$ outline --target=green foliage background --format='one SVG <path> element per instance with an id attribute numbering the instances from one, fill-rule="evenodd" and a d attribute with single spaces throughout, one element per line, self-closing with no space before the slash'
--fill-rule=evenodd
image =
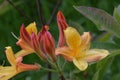
<path id="1" fill-rule="evenodd" d="M 120 53 L 120 39 L 116 38 L 117 37 L 112 37 L 113 35 L 107 32 L 98 30 L 95 24 L 94 24 L 89 20 L 82 15 L 73 8 L 73 5 L 82 6 L 89 6 L 94 7 L 105 10 L 107 12 L 112 15 L 113 15 L 114 6 L 115 7 L 116 7 L 120 4 L 120 0 L 63 0 L 61 5 L 60 5 L 58 10 L 61 10 L 64 14 L 69 25 L 74 27 L 77 28 L 80 33 L 81 33 L 84 31 L 89 31 L 91 34 L 93 38 L 92 41 L 91 48 L 102 48 L 107 49 L 112 53 L 110 54 L 114 54 L 96 64 L 91 64 L 87 70 L 83 72 L 78 71 L 76 67 L 74 67 L 72 63 L 67 63 L 65 66 L 65 71 L 64 69 L 65 74 L 64 74 L 67 80 L 119 80 L 120 76 L 120 61 L 119 63 Z M 37 10 L 36 0 L 11 0 L 17 7 L 18 8 L 22 10 L 22 11 L 28 18 L 25 17 L 20 13 L 5 0 L 0 0 L 0 52 L 0 64 L 9 65 L 9 64 L 7 61 L 4 51 L 6 46 L 12 46 L 14 51 L 15 52 L 16 52 L 21 49 L 16 45 L 15 41 L 16 42 L 17 40 L 12 36 L 11 32 L 12 32 L 17 36 L 19 37 L 19 31 L 20 27 L 22 24 L 23 22 L 26 26 L 30 23 L 34 21 L 38 24 L 38 28 L 40 29 L 41 27 L 41 23 L 40 23 L 38 15 Z M 38 70 L 40 71 L 31 71 L 22 73 L 12 78 L 11 80 L 47 80 L 47 72 L 42 70 Z M 58 0 L 39 0 L 41 1 L 42 9 L 46 21 L 48 21 L 51 15 L 53 9 L 57 1 Z M 25 57 L 23 62 L 26 63 L 35 63 L 33 62 L 39 63 L 45 66 L 47 65 L 39 59 L 35 54 L 32 54 Z M 54 37 L 57 43 L 58 35 L 58 30 L 57 26 L 56 15 L 55 15 L 54 20 L 51 22 L 50 27 L 50 31 Z M 52 76 L 52 80 L 58 80 L 57 75 L 53 73 Z"/>

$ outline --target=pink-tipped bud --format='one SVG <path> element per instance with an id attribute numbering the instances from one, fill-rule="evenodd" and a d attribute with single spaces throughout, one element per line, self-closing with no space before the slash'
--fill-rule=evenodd
<path id="1" fill-rule="evenodd" d="M 61 47 L 65 45 L 65 40 L 64 31 L 68 26 L 68 24 L 67 24 L 64 16 L 62 12 L 60 11 L 58 11 L 57 16 L 57 22 L 59 30 L 59 36 L 58 47 Z"/>
<path id="2" fill-rule="evenodd" d="M 43 60 L 47 59 L 46 58 L 45 54 L 42 52 L 40 43 L 38 42 L 38 38 L 35 34 L 34 32 L 31 36 L 31 43 L 33 48 L 36 52 L 37 55 Z"/>
<path id="3" fill-rule="evenodd" d="M 44 26 L 44 29 L 42 31 L 42 38 L 44 50 L 48 55 L 49 57 L 50 55 L 50 58 L 54 61 L 56 61 L 55 50 L 54 40 L 51 34 L 48 30 L 48 26 Z"/>

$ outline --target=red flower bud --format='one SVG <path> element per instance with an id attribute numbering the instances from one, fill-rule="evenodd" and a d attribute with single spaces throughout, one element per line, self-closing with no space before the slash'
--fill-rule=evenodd
<path id="1" fill-rule="evenodd" d="M 50 58 L 54 61 L 56 61 L 55 51 L 54 40 L 51 34 L 48 30 L 48 26 L 44 26 L 44 28 L 42 30 L 42 38 L 43 46 L 45 53 L 47 53 Z"/>
<path id="2" fill-rule="evenodd" d="M 40 43 L 38 42 L 38 38 L 35 34 L 34 32 L 31 36 L 31 41 L 33 49 L 35 50 L 37 55 L 43 60 L 47 59 L 46 58 L 46 55 L 42 52 Z"/>
<path id="3" fill-rule="evenodd" d="M 57 22 L 59 30 L 59 36 L 58 47 L 61 47 L 65 45 L 65 40 L 64 31 L 68 26 L 68 24 L 67 24 L 64 16 L 60 10 L 57 14 Z"/>

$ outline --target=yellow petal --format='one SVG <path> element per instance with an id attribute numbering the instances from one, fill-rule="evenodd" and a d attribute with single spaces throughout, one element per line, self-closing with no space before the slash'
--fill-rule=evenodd
<path id="1" fill-rule="evenodd" d="M 88 65 L 88 63 L 86 61 L 79 58 L 78 59 L 74 58 L 73 61 L 74 65 L 80 70 L 83 71 L 87 69 Z"/>
<path id="2" fill-rule="evenodd" d="M 36 34 L 37 34 L 37 30 L 36 23 L 34 22 L 32 23 L 30 23 L 26 28 L 26 29 L 30 36 L 33 32 Z"/>
<path id="3" fill-rule="evenodd" d="M 7 47 L 6 48 L 6 52 L 5 50 L 7 58 L 10 63 L 12 66 L 16 65 L 16 59 L 13 51 L 11 47 L 9 46 Z"/>
<path id="4" fill-rule="evenodd" d="M 16 69 L 15 67 L 1 67 L 0 70 L 0 80 L 7 80 L 11 78 L 17 74 Z"/>
<path id="5" fill-rule="evenodd" d="M 70 48 L 66 47 L 59 47 L 61 48 L 57 48 L 55 51 L 55 54 L 58 55 L 62 55 L 66 60 L 71 61 L 72 61 L 73 56 L 74 54 L 72 50 Z"/>
<path id="6" fill-rule="evenodd" d="M 74 50 L 78 49 L 78 47 L 81 43 L 81 39 L 79 34 L 76 29 L 72 28 L 73 27 L 69 27 L 64 31 L 65 35 L 66 41 L 69 47 Z"/>
<path id="7" fill-rule="evenodd" d="M 109 52 L 107 50 L 101 49 L 91 49 L 87 51 L 84 57 L 84 58 L 87 62 L 91 62 L 100 60 L 104 58 L 109 55 Z"/>
<path id="8" fill-rule="evenodd" d="M 21 50 L 19 51 L 15 54 L 15 56 L 16 58 L 25 56 L 29 54 L 33 53 L 33 51 Z"/>

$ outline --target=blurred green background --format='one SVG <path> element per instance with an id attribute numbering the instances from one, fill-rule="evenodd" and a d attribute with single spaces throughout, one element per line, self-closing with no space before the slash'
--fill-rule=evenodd
<path id="1" fill-rule="evenodd" d="M 12 46 L 15 53 L 21 49 L 16 45 L 17 38 L 16 40 L 11 33 L 12 32 L 17 36 L 19 37 L 19 31 L 22 24 L 23 22 L 26 26 L 30 23 L 35 21 L 36 22 L 39 29 L 41 28 L 41 23 L 39 19 L 37 8 L 38 8 L 36 2 L 38 0 L 9 0 L 17 7 L 13 7 L 7 0 L 0 0 L 0 52 L 0 64 L 9 65 L 9 64 L 7 61 L 4 51 L 6 46 Z M 59 10 L 61 10 L 64 14 L 68 23 L 72 26 L 76 27 L 80 32 L 85 31 L 90 31 L 91 35 L 93 36 L 93 40 L 91 41 L 111 42 L 109 34 L 108 35 L 106 39 L 100 39 L 100 35 L 101 36 L 106 32 L 102 31 L 99 31 L 93 23 L 89 20 L 83 16 L 73 8 L 73 5 L 76 5 L 81 6 L 81 5 L 94 7 L 105 10 L 107 12 L 112 15 L 113 15 L 113 13 L 114 7 L 118 6 L 120 4 L 120 0 L 40 0 L 42 12 L 44 17 L 45 17 L 46 22 L 48 22 L 51 16 L 53 10 L 57 2 L 58 1 L 62 3 L 58 6 L 57 12 Z M 96 64 L 92 64 L 87 70 L 83 72 L 79 72 L 73 65 L 72 63 L 67 63 L 65 67 L 65 75 L 67 79 L 68 80 L 96 80 L 98 79 L 93 79 L 93 77 L 96 72 Z M 99 80 L 119 80 L 120 76 L 120 64 L 119 60 L 120 56 L 116 56 L 114 60 L 110 59 L 109 65 L 107 69 L 105 70 L 103 70 L 103 75 L 101 72 L 100 76 L 104 77 L 103 78 Z M 46 73 L 48 72 L 41 70 L 37 71 L 31 71 L 22 73 L 19 75 L 18 75 L 11 79 L 12 80 L 47 80 L 47 76 Z M 57 41 L 59 33 L 58 31 L 56 18 L 56 14 L 55 13 L 53 20 L 50 24 L 50 31 L 54 37 L 56 41 Z M 36 62 L 46 66 L 46 64 L 39 59 L 35 54 L 32 54 L 25 57 L 23 62 L 26 63 L 32 63 Z M 52 80 L 58 80 L 58 78 L 53 75 L 57 75 L 53 73 L 52 76 L 53 76 Z M 120 47 L 116 45 L 116 47 L 111 48 L 114 49 L 115 49 Z M 92 47 L 94 47 L 94 44 L 92 44 Z M 71 74 L 74 73 L 75 75 Z M 4 62 L 5 60 L 5 64 Z"/>

